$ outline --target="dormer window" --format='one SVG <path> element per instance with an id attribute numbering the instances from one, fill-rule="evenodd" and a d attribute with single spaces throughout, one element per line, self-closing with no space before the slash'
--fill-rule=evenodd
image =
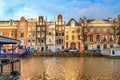
<path id="1" fill-rule="evenodd" d="M 71 21 L 71 27 L 75 27 L 75 21 Z"/>

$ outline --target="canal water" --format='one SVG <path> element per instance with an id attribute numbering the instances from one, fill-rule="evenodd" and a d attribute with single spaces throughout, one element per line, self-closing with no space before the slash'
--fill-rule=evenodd
<path id="1" fill-rule="evenodd" d="M 101 57 L 30 57 L 28 58 L 22 58 L 21 65 L 21 79 L 19 80 L 120 80 L 120 59 L 112 59 Z"/>

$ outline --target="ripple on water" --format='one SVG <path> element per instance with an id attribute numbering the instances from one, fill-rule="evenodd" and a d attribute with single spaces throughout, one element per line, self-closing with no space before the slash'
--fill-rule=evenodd
<path id="1" fill-rule="evenodd" d="M 82 57 L 70 57 L 66 58 L 62 57 L 31 57 L 33 58 L 28 58 L 22 59 L 21 78 L 21 80 L 120 80 L 120 71 L 119 67 L 120 63 L 120 60 L 116 59 L 113 60 L 105 58 L 100 58 Z"/>

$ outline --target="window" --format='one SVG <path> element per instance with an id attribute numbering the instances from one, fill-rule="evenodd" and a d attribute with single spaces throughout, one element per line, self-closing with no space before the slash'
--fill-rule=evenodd
<path id="1" fill-rule="evenodd" d="M 61 33 L 59 33 L 59 36 L 61 36 Z"/>
<path id="2" fill-rule="evenodd" d="M 9 34 L 9 36 L 13 36 L 14 32 L 12 31 L 10 31 Z"/>
<path id="3" fill-rule="evenodd" d="M 100 42 L 100 35 L 96 35 L 96 41 L 99 42 Z"/>
<path id="4" fill-rule="evenodd" d="M 104 28 L 103 31 L 105 34 L 107 32 L 107 28 Z"/>
<path id="5" fill-rule="evenodd" d="M 80 48 L 80 42 L 78 42 L 78 51 Z"/>
<path id="6" fill-rule="evenodd" d="M 58 33 L 56 31 L 56 36 L 58 36 Z"/>
<path id="7" fill-rule="evenodd" d="M 110 42 L 113 42 L 114 38 L 113 39 L 113 35 L 110 35 Z"/>
<path id="8" fill-rule="evenodd" d="M 24 37 L 24 33 L 20 33 L 20 37 L 23 38 Z"/>
<path id="9" fill-rule="evenodd" d="M 68 48 L 68 42 L 66 42 L 66 48 Z"/>
<path id="10" fill-rule="evenodd" d="M 0 31 L 0 36 L 4 36 L 4 31 Z"/>
<path id="11" fill-rule="evenodd" d="M 90 42 L 93 42 L 93 35 L 90 35 Z"/>
<path id="12" fill-rule="evenodd" d="M 44 43 L 44 41 L 45 40 L 41 39 L 41 43 Z"/>
<path id="13" fill-rule="evenodd" d="M 104 35 L 103 37 L 103 41 L 107 41 L 107 35 Z"/>
<path id="14" fill-rule="evenodd" d="M 64 36 L 64 32 L 62 32 L 62 36 Z"/>
<path id="15" fill-rule="evenodd" d="M 35 45 L 35 40 L 32 40 L 32 45 Z"/>
<path id="16" fill-rule="evenodd" d="M 28 31 L 31 31 L 31 27 L 28 27 Z"/>
<path id="17" fill-rule="evenodd" d="M 30 43 L 30 40 L 28 40 L 28 43 Z"/>
<path id="18" fill-rule="evenodd" d="M 66 34 L 66 40 L 68 40 L 68 36 Z"/>
<path id="19" fill-rule="evenodd" d="M 112 28 L 110 28 L 110 33 L 113 33 L 114 31 L 114 29 Z"/>
<path id="20" fill-rule="evenodd" d="M 37 33 L 37 37 L 40 37 L 40 33 Z"/>
<path id="21" fill-rule="evenodd" d="M 74 36 L 72 36 L 72 40 L 74 40 Z"/>
<path id="22" fill-rule="evenodd" d="M 87 32 L 87 28 L 84 28 L 84 32 Z"/>
<path id="23" fill-rule="evenodd" d="M 105 49 L 107 49 L 107 44 L 104 44 L 103 47 Z"/>
<path id="24" fill-rule="evenodd" d="M 68 33 L 68 29 L 66 29 L 66 33 Z"/>
<path id="25" fill-rule="evenodd" d="M 24 23 L 22 23 L 21 22 L 20 27 L 24 27 Z"/>
<path id="26" fill-rule="evenodd" d="M 72 20 L 71 23 L 71 27 L 75 27 L 75 21 Z"/>
<path id="27" fill-rule="evenodd" d="M 72 29 L 72 33 L 74 33 L 74 29 Z"/>
<path id="28" fill-rule="evenodd" d="M 78 40 L 80 40 L 80 35 L 78 35 Z"/>
<path id="29" fill-rule="evenodd" d="M 80 29 L 81 28 L 77 29 L 77 33 L 80 33 Z"/>
<path id="30" fill-rule="evenodd" d="M 37 27 L 37 31 L 40 31 L 40 27 Z"/>
<path id="31" fill-rule="evenodd" d="M 93 32 L 93 28 L 90 28 L 90 32 Z"/>
<path id="32" fill-rule="evenodd" d="M 113 44 L 110 44 L 110 48 L 113 48 L 114 47 Z"/>
<path id="33" fill-rule="evenodd" d="M 87 42 L 87 35 L 84 35 L 84 41 Z"/>
<path id="34" fill-rule="evenodd" d="M 100 45 L 97 45 L 97 48 L 100 49 Z"/>
<path id="35" fill-rule="evenodd" d="M 37 39 L 37 43 L 40 43 L 40 39 Z"/>
<path id="36" fill-rule="evenodd" d="M 97 33 L 100 32 L 100 28 L 97 28 L 96 31 Z"/>
<path id="37" fill-rule="evenodd" d="M 28 38 L 31 38 L 31 33 L 28 33 Z"/>

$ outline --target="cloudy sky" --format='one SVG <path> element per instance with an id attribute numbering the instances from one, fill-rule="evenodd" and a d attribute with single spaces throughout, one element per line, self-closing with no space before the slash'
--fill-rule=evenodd
<path id="1" fill-rule="evenodd" d="M 28 19 L 29 18 L 36 18 L 40 15 L 42 15 L 47 16 L 48 20 L 53 20 L 56 16 L 56 15 L 60 13 L 64 15 L 65 20 L 69 20 L 71 18 L 79 19 L 80 17 L 95 18 L 102 18 L 107 19 L 105 18 L 111 17 L 115 18 L 119 13 L 120 15 L 120 0 L 0 0 L 0 20 L 9 20 L 10 18 L 15 19 L 19 19 L 21 15 Z"/>

